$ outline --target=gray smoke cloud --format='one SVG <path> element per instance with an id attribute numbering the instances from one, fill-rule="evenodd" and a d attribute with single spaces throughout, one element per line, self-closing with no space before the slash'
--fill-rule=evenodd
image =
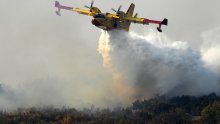
<path id="1" fill-rule="evenodd" d="M 100 29 L 96 28 L 90 23 L 91 18 L 71 12 L 62 11 L 62 16 L 58 17 L 55 13 L 54 1 L 48 0 L 24 0 L 20 1 L 6 0 L 0 0 L 0 18 L 0 80 L 0 109 L 15 109 L 19 107 L 29 107 L 33 106 L 40 107 L 50 105 L 57 107 L 67 106 L 74 107 L 87 107 L 93 105 L 101 107 L 108 107 L 120 105 L 125 105 L 131 103 L 128 97 L 127 92 L 136 93 L 136 98 L 141 97 L 148 97 L 155 93 L 171 93 L 174 88 L 161 88 L 168 85 L 157 83 L 153 83 L 158 74 L 153 75 L 153 73 L 144 74 L 145 70 L 151 65 L 155 65 L 155 61 L 166 60 L 165 56 L 160 52 L 167 51 L 154 47 L 160 44 L 150 45 L 156 49 L 158 49 L 157 54 L 150 50 L 153 54 L 158 56 L 156 59 L 149 55 L 139 61 L 134 59 L 139 55 L 148 54 L 142 49 L 142 53 L 132 53 L 130 58 L 126 50 L 121 50 L 120 62 L 116 53 L 113 63 L 115 67 L 122 74 L 126 74 L 129 76 L 121 75 L 126 82 L 118 86 L 116 82 L 112 85 L 111 73 L 102 67 L 102 59 L 100 55 L 96 50 L 98 45 L 97 41 L 100 35 Z M 191 50 L 194 56 L 198 56 L 198 61 L 192 61 L 199 64 L 204 71 L 214 77 L 219 74 L 220 67 L 218 53 L 219 30 L 217 29 L 202 33 L 202 38 L 198 37 L 201 32 L 210 29 L 219 25 L 220 17 L 218 13 L 220 0 L 214 0 L 210 1 L 204 0 L 199 1 L 185 0 L 187 1 L 169 0 L 164 1 L 158 0 L 151 0 L 147 1 L 139 0 L 119 0 L 115 1 L 105 0 L 95 1 L 94 6 L 98 7 L 104 12 L 112 12 L 111 7 L 116 8 L 122 4 L 122 10 L 126 11 L 131 2 L 136 4 L 135 13 L 138 12 L 139 17 L 144 17 L 152 19 L 160 20 L 165 17 L 169 19 L 169 26 L 163 30 L 169 36 L 175 39 L 188 41 L 189 45 L 198 48 L 203 44 L 201 50 Z M 61 4 L 74 7 L 83 7 L 84 4 L 88 5 L 92 1 L 84 0 L 76 0 L 70 1 L 66 0 L 60 1 Z M 174 64 L 167 65 L 157 62 L 158 67 L 155 66 L 151 68 L 154 73 L 162 73 L 170 69 Z M 137 37 L 145 37 L 147 26 L 132 24 L 131 29 L 143 34 Z M 149 92 L 142 90 L 131 90 L 135 87 L 145 86 L 145 83 L 136 82 L 146 79 L 147 75 L 152 82 L 148 81 L 151 87 L 147 87 Z M 166 37 L 159 37 L 153 36 L 148 41 L 153 43 L 157 41 L 165 42 L 173 42 Z M 123 41 L 118 47 L 123 47 L 125 38 L 114 35 Z M 135 51 L 148 44 L 142 43 L 137 48 L 132 46 Z M 127 86 L 122 93 L 116 90 L 127 84 Z M 200 43 L 200 39 L 204 39 L 204 43 Z M 179 53 L 179 50 L 171 49 Z M 160 79 L 166 79 L 166 75 Z M 147 59 L 149 64 L 146 67 Z M 167 74 L 168 78 L 172 76 Z M 154 82 L 160 82 L 158 79 Z M 173 71 L 177 71 L 174 67 Z M 131 47 L 128 41 L 128 46 Z M 169 61 L 173 60 L 170 57 Z M 127 36 L 128 34 L 121 34 Z M 174 87 L 178 86 L 170 85 Z M 163 67 L 164 69 L 158 68 Z"/>
<path id="2" fill-rule="evenodd" d="M 53 52 L 43 51 L 39 51 L 41 56 L 37 56 L 32 53 L 28 53 L 34 55 L 35 61 L 28 61 L 26 66 L 22 64 L 22 67 L 30 67 L 30 69 L 26 68 L 25 73 L 28 77 L 26 78 L 19 74 L 18 78 L 23 82 L 15 84 L 6 83 L 2 82 L 0 86 L 0 105 L 1 109 L 15 109 L 19 107 L 30 107 L 34 106 L 41 107 L 49 105 L 53 105 L 57 107 L 67 106 L 84 107 L 94 104 L 98 106 L 105 106 L 112 107 L 120 105 L 129 105 L 134 100 L 142 98 L 150 98 L 157 94 L 170 96 L 183 95 L 194 95 L 196 96 L 206 94 L 213 92 L 219 94 L 219 83 L 220 65 L 218 60 L 220 60 L 219 41 L 219 28 L 202 33 L 203 40 L 201 49 L 197 50 L 190 47 L 187 42 L 181 41 L 172 41 L 164 34 L 160 34 L 149 29 L 144 35 L 140 35 L 133 32 L 130 33 L 116 30 L 108 32 L 102 31 L 99 43 L 104 43 L 104 47 L 107 48 L 105 52 L 99 51 L 102 55 L 108 53 L 107 58 L 109 57 L 112 65 L 110 67 L 115 69 L 109 72 L 113 73 L 117 72 L 116 78 L 114 85 L 109 78 L 110 74 L 105 77 L 104 75 L 100 76 L 98 81 L 106 80 L 101 83 L 96 82 L 92 83 L 89 81 L 97 81 L 97 78 L 89 72 L 86 74 L 84 70 L 81 74 L 87 75 L 85 80 L 79 79 L 73 75 L 69 75 L 68 68 L 77 69 L 75 63 L 74 66 L 70 64 L 59 66 L 59 63 L 65 63 L 67 58 L 63 56 L 53 58 L 55 53 L 59 54 L 64 52 L 64 50 L 56 48 L 56 45 L 48 48 Z M 38 65 L 36 69 L 34 64 L 40 60 L 47 60 L 46 64 L 41 62 L 40 62 L 44 68 Z M 28 58 L 31 56 L 20 53 L 21 57 Z M 121 81 L 117 76 L 122 77 Z M 73 52 L 67 52 L 69 55 Z M 31 72 L 29 75 L 26 71 Z M 95 68 L 91 68 L 91 72 Z M 95 72 L 99 72 L 97 68 Z M 46 54 L 44 57 L 42 53 Z M 83 81 L 83 84 L 79 83 Z"/>
<path id="3" fill-rule="evenodd" d="M 109 52 L 112 62 L 113 66 L 123 75 L 124 82 L 129 84 L 133 86 L 133 88 L 138 89 L 133 95 L 132 97 L 139 98 L 148 98 L 152 97 L 157 94 L 162 95 L 172 96 L 183 95 L 192 95 L 196 96 L 201 95 L 212 93 L 212 92 L 219 93 L 219 87 L 220 89 L 219 80 L 219 63 L 216 61 L 213 62 L 211 58 L 219 59 L 219 45 L 213 45 L 207 46 L 199 50 L 192 49 L 187 42 L 179 41 L 172 41 L 163 34 L 160 34 L 151 30 L 145 35 L 140 35 L 133 33 L 129 33 L 121 31 L 111 31 L 107 36 L 104 32 L 102 35 L 106 35 L 106 42 L 110 48 Z M 218 34 L 219 30 L 216 30 L 203 33 L 203 37 L 205 42 L 209 43 L 211 41 L 218 44 L 219 38 Z"/>

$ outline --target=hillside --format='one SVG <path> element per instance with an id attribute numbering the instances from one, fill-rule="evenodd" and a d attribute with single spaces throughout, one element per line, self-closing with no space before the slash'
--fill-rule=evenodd
<path id="1" fill-rule="evenodd" d="M 213 93 L 205 96 L 196 97 L 192 96 L 180 96 L 176 97 L 168 98 L 164 96 L 160 96 L 147 100 L 139 100 L 134 102 L 131 107 L 123 108 L 116 108 L 111 110 L 107 108 L 103 109 L 97 108 L 93 105 L 90 109 L 86 108 L 82 110 L 77 110 L 73 108 L 56 108 L 52 107 L 38 108 L 33 107 L 24 109 L 25 108 L 20 108 L 15 111 L 11 112 L 1 112 L 0 117 L 0 123 L 3 124 L 50 124 L 83 124 L 87 123 L 92 124 L 149 124 L 155 124 L 159 123 L 164 124 L 181 124 L 196 123 L 215 124 L 220 123 L 220 97 Z"/>

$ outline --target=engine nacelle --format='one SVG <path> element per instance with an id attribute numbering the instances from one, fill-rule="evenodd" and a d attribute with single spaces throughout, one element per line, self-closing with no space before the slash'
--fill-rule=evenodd
<path id="1" fill-rule="evenodd" d="M 96 7 L 92 7 L 90 10 L 90 12 L 95 13 L 101 13 L 100 9 L 99 9 Z"/>
<path id="2" fill-rule="evenodd" d="M 117 13 L 120 18 L 122 19 L 126 17 L 127 17 L 126 13 L 122 11 L 120 11 Z"/>

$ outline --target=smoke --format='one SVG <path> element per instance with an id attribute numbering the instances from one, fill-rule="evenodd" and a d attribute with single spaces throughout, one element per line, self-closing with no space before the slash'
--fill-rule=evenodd
<path id="1" fill-rule="evenodd" d="M 97 58 L 86 58 L 90 54 L 81 55 L 83 59 L 79 59 L 77 54 L 77 59 L 71 59 L 71 55 L 82 50 L 73 50 L 76 52 L 72 52 L 66 45 L 65 49 L 61 49 L 59 44 L 54 44 L 45 48 L 40 45 L 33 50 L 29 50 L 29 54 L 24 54 L 12 52 L 12 55 L 20 55 L 20 58 L 8 59 L 2 56 L 5 63 L 3 67 L 9 67 L 8 64 L 11 65 L 11 71 L 2 72 L 2 79 L 0 87 L 0 109 L 15 109 L 19 107 L 33 107 L 31 106 L 41 107 L 51 105 L 58 107 L 67 106 L 80 108 L 89 106 L 93 104 L 100 107 L 108 107 L 125 106 L 131 104 L 134 100 L 153 97 L 157 95 L 175 96 L 180 95 L 193 95 L 197 96 L 214 92 L 219 94 L 220 56 L 220 38 L 218 34 L 220 33 L 220 27 L 203 33 L 202 34 L 203 41 L 200 50 L 192 49 L 187 42 L 181 41 L 171 41 L 165 34 L 161 34 L 150 30 L 144 35 L 140 35 L 133 32 L 130 33 L 116 30 L 108 32 L 102 31 L 99 41 L 98 48 L 98 52 L 102 55 L 104 67 L 110 74 L 103 74 L 105 71 L 99 67 L 100 63 L 85 60 L 99 59 Z M 11 74 L 12 80 L 2 80 L 9 79 L 6 74 Z M 83 64 L 85 66 L 79 66 Z"/>
<path id="2" fill-rule="evenodd" d="M 206 32 L 204 32 L 202 33 L 203 43 L 201 50 L 203 55 L 203 59 L 206 63 L 207 67 L 209 68 L 219 75 L 220 73 L 220 62 L 219 64 L 220 60 L 220 34 L 219 36 L 220 31 L 220 27 L 217 28 Z"/>
<path id="3" fill-rule="evenodd" d="M 133 94 L 134 90 L 132 87 L 127 84 L 128 83 L 123 82 L 123 78 L 124 76 L 114 67 L 112 63 L 112 59 L 110 53 L 110 46 L 108 40 L 109 37 L 108 36 L 107 32 L 102 31 L 102 35 L 100 37 L 99 43 L 98 50 L 101 54 L 103 58 L 103 66 L 108 69 L 108 70 L 112 75 L 112 81 L 109 88 L 112 90 L 117 99 L 117 101 L 120 101 L 120 103 L 126 103 L 131 102 L 130 96 Z"/>
<path id="4" fill-rule="evenodd" d="M 121 97 L 121 99 L 132 99 L 149 98 L 159 94 L 160 95 L 174 96 L 181 95 L 194 95 L 196 96 L 210 93 L 212 92 L 219 93 L 219 64 L 217 60 L 220 59 L 218 45 L 211 45 L 201 49 L 202 50 L 195 50 L 190 47 L 187 42 L 179 41 L 172 41 L 163 34 L 161 34 L 150 31 L 144 36 L 133 33 L 129 33 L 121 31 L 112 31 L 107 33 L 103 31 L 99 43 L 99 51 L 103 57 L 103 64 L 112 74 L 114 84 L 120 85 L 122 87 L 116 87 L 118 94 L 127 94 L 126 97 Z M 217 33 L 212 32 L 207 32 L 203 34 L 204 41 L 207 42 L 212 41 L 217 44 L 220 38 Z M 119 81 L 116 77 L 116 74 L 120 76 Z M 213 35 L 218 35 L 215 37 L 211 36 Z"/>
<path id="5" fill-rule="evenodd" d="M 99 36 L 99 29 L 88 23 L 90 18 L 69 12 L 63 11 L 61 18 L 55 15 L 54 1 L 36 0 L 13 1 L 11 0 L 1 0 L 0 8 L 1 12 L 0 35 L 0 56 L 1 60 L 0 65 L 0 109 L 15 109 L 19 107 L 30 107 L 34 106 L 39 107 L 50 105 L 57 107 L 67 106 L 79 108 L 91 106 L 93 104 L 99 107 L 109 107 L 128 104 L 135 99 L 144 97 L 148 98 L 156 94 L 176 95 L 185 93 L 192 94 L 199 92 L 204 93 L 218 89 L 216 81 L 220 72 L 219 55 L 219 28 L 202 33 L 203 42 L 197 42 L 199 33 L 209 28 L 219 25 L 220 19 L 217 12 L 219 8 L 218 4 L 220 1 L 216 0 L 211 2 L 203 0 L 199 3 L 190 1 L 177 1 L 169 0 L 165 2 L 152 0 L 152 2 L 139 0 L 135 1 L 136 7 L 135 12 L 139 12 L 140 16 L 156 19 L 160 19 L 161 15 L 173 21 L 165 32 L 174 39 L 193 39 L 190 45 L 198 46 L 203 43 L 202 48 L 196 51 L 190 48 L 186 42 L 174 42 L 165 36 L 150 32 L 145 35 L 130 34 L 123 32 L 119 32 L 115 31 L 101 35 L 100 40 L 105 49 L 99 49 L 104 58 L 104 64 L 107 69 L 102 67 L 102 59 L 100 55 L 97 51 L 97 39 Z M 124 12 L 132 1 L 129 1 L 99 1 L 94 4 L 104 12 L 109 10 L 109 5 L 116 7 L 120 4 L 124 5 Z M 63 1 L 62 4 L 75 7 L 80 7 L 89 1 Z M 193 91 L 193 88 L 187 88 L 190 83 L 201 88 Z M 155 6 L 162 9 L 154 10 Z M 138 28 L 138 25 L 136 25 L 130 28 Z M 146 11 L 146 7 L 150 10 L 155 11 Z M 208 88 L 203 88 L 205 83 Z M 190 67 L 195 67 L 199 73 L 194 69 Z M 184 66 L 188 64 L 192 64 L 189 66 Z M 195 5 L 197 8 L 195 12 Z"/>

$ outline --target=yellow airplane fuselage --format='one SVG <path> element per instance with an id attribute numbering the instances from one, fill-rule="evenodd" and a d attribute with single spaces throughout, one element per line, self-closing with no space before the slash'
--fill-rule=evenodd
<path id="1" fill-rule="evenodd" d="M 129 30 L 130 22 L 128 21 L 117 18 L 113 18 L 114 15 L 115 17 L 118 15 L 108 13 L 106 14 L 99 13 L 99 14 L 94 15 L 94 19 L 92 20 L 92 24 L 99 28 L 103 29 L 104 30 L 120 29 L 127 30 L 127 31 Z"/>
<path id="2" fill-rule="evenodd" d="M 129 30 L 130 22 L 124 19 L 116 18 L 119 16 L 115 14 L 105 13 L 107 14 L 101 13 L 99 13 L 93 16 L 95 18 L 92 20 L 92 24 L 99 28 L 103 29 L 104 30 L 120 29 L 126 30 L 127 31 Z M 123 15 L 121 14 L 125 15 L 125 13 L 121 13 L 120 15 Z"/>
<path id="3" fill-rule="evenodd" d="M 133 17 L 134 8 L 135 6 L 132 2 L 128 9 L 126 13 L 122 11 L 120 11 L 121 7 L 121 6 L 119 7 L 117 11 L 115 9 L 111 9 L 117 14 L 107 13 L 102 13 L 97 7 L 93 7 L 93 0 L 90 6 L 84 6 L 89 9 L 84 9 L 76 8 L 60 5 L 58 1 L 55 1 L 55 7 L 59 8 L 58 9 L 56 12 L 59 16 L 61 15 L 60 12 L 61 9 L 73 11 L 77 12 L 84 15 L 91 16 L 93 17 L 92 22 L 92 24 L 101 29 L 106 30 L 119 29 L 129 31 L 129 28 L 131 23 L 144 24 L 148 25 L 150 23 L 157 24 L 160 26 L 156 29 L 160 32 L 162 32 L 161 27 L 161 25 L 167 25 L 169 20 L 165 19 L 162 21 L 152 20 L 145 18 L 138 18 L 137 16 L 137 12 Z"/>

